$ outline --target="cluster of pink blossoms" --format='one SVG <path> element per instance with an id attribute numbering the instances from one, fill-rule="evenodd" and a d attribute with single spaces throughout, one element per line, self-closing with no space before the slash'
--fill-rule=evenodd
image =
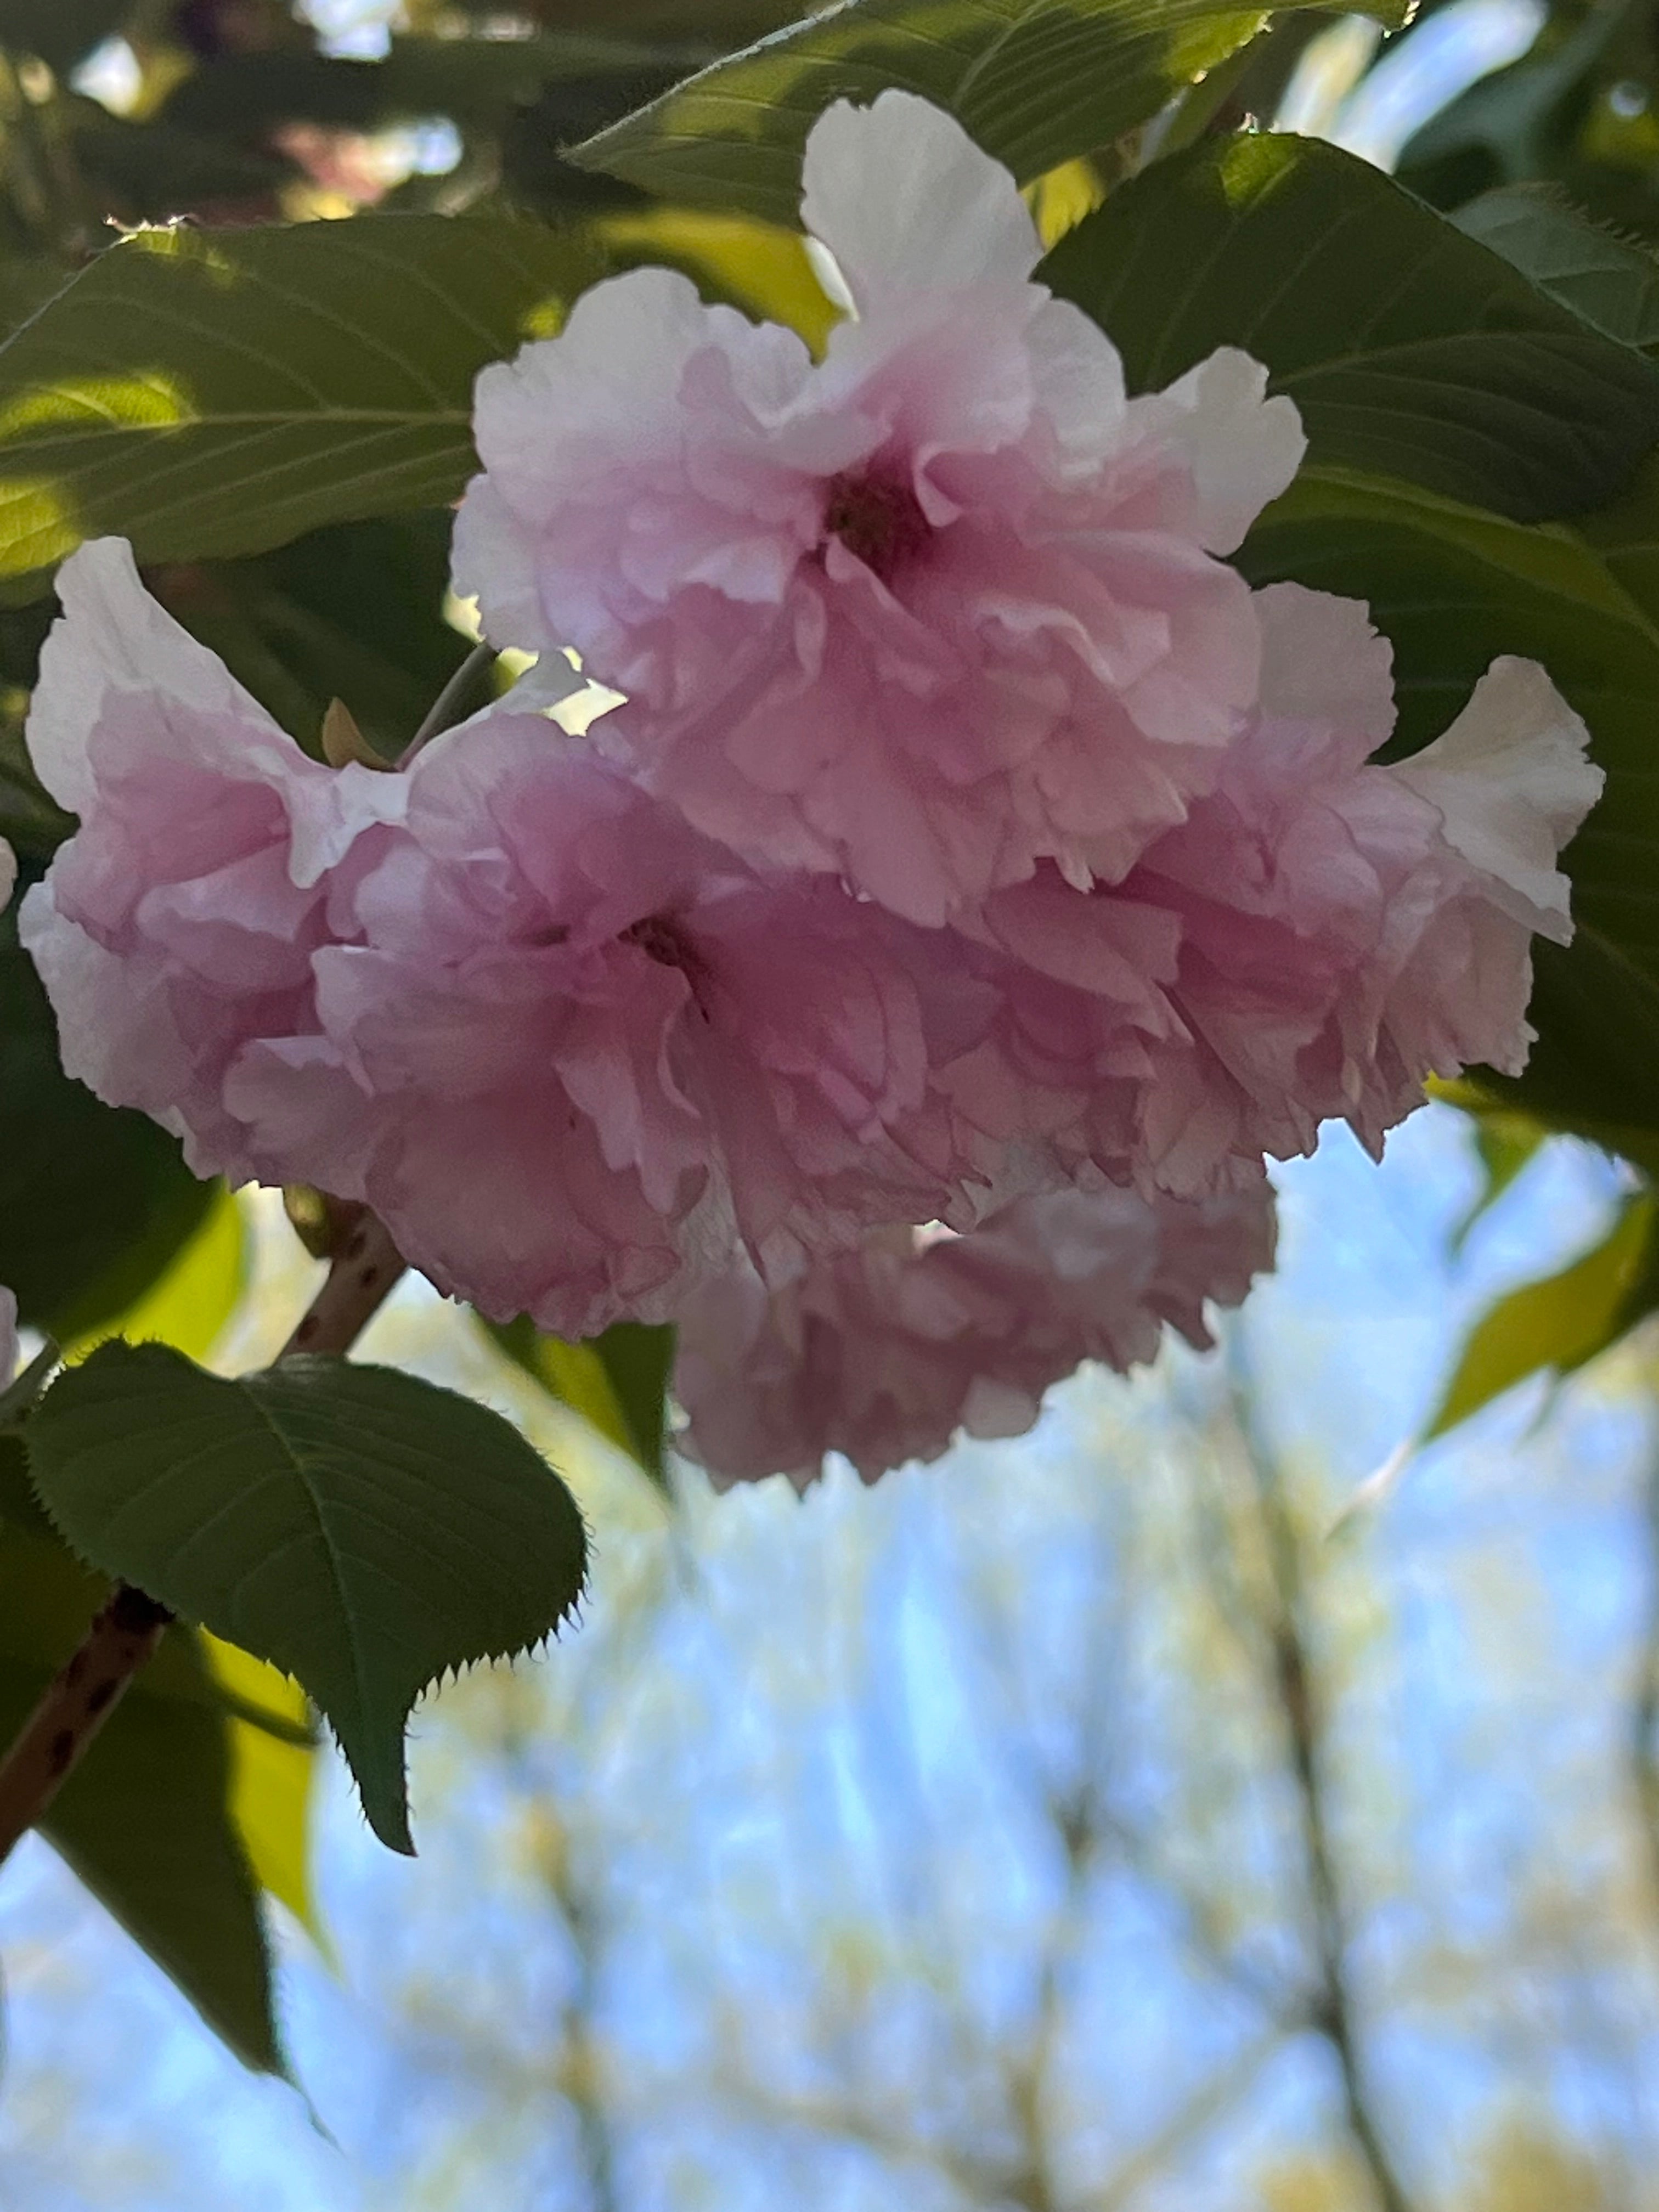
<path id="1" fill-rule="evenodd" d="M 1110 341 L 1032 279 L 1040 244 L 1011 177 L 925 102 L 892 92 L 824 115 L 808 142 L 804 216 L 854 305 L 820 359 L 658 270 L 611 280 L 579 301 L 563 331 L 480 378 L 477 477 L 458 518 L 454 572 L 494 643 L 542 654 L 538 676 L 392 774 L 310 761 L 144 592 L 124 544 L 94 542 L 68 562 L 28 731 L 38 773 L 82 825 L 21 911 L 74 1074 L 176 1129 L 198 1172 L 317 1185 L 379 1211 L 408 1258 L 443 1289 L 574 1338 L 625 1316 L 681 1319 L 680 1395 L 693 1449 L 724 1476 L 812 1469 L 834 1448 L 870 1475 L 969 1429 L 1006 1433 L 1081 1358 L 1144 1359 L 1166 1320 L 1201 1342 L 1205 1298 L 1236 1303 L 1272 1252 L 1265 1161 L 1310 1150 L 1323 1120 L 1344 1117 L 1374 1151 L 1434 1075 L 1524 1060 L 1532 933 L 1571 934 L 1559 853 L 1599 791 L 1582 726 L 1533 663 L 1498 661 L 1444 736 L 1407 763 L 1372 762 L 1394 720 L 1389 652 L 1358 605 L 1286 585 L 1254 594 L 1224 558 L 1300 460 L 1298 420 L 1246 356 L 1224 349 L 1165 392 L 1129 399 Z M 624 702 L 572 738 L 544 712 L 566 647 Z"/>

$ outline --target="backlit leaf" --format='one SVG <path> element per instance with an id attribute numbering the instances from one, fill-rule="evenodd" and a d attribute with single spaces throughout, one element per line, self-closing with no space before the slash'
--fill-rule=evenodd
<path id="1" fill-rule="evenodd" d="M 187 228 L 138 231 L 106 251 L 0 348 L 0 576 L 24 574 L 56 561 L 87 536 L 125 534 L 144 562 L 246 553 L 276 545 L 323 524 L 447 502 L 475 466 L 469 430 L 472 381 L 479 368 L 556 322 L 563 303 L 599 271 L 591 249 L 573 234 L 505 216 L 386 216 L 340 222 L 207 232 Z"/>
<path id="2" fill-rule="evenodd" d="M 526 1316 L 504 1325 L 482 1320 L 486 1334 L 554 1398 L 583 1416 L 593 1428 L 630 1456 L 660 1489 L 669 1487 L 663 1457 L 666 1391 L 673 1358 L 674 1332 L 671 1327 L 623 1322 L 586 1342 L 572 1343 L 539 1332 Z"/>
<path id="3" fill-rule="evenodd" d="M 707 69 L 575 148 L 573 159 L 638 185 L 666 199 L 748 211 L 785 224 L 798 220 L 804 142 L 818 114 L 841 97 L 866 102 L 888 86 L 912 90 L 956 115 L 975 141 L 1027 184 L 1064 161 L 1106 144 L 1156 114 L 1170 97 L 1255 37 L 1269 21 L 1269 10 L 1203 0 L 845 0 Z M 1379 0 L 1367 11 L 1395 26 L 1407 12 L 1394 0 Z"/>
<path id="4" fill-rule="evenodd" d="M 1425 1442 L 1448 1431 L 1522 1380 L 1540 1371 L 1570 1374 L 1613 1343 L 1659 1302 L 1659 1281 L 1654 1274 L 1653 1231 L 1656 1200 L 1645 1193 L 1627 1201 L 1607 1237 L 1590 1251 L 1554 1275 L 1523 1286 L 1503 1297 L 1476 1323 L 1462 1349 L 1457 1364 L 1424 1434 Z"/>

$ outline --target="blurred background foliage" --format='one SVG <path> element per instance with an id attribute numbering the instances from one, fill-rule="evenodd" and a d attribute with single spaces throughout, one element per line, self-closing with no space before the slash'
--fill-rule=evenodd
<path id="1" fill-rule="evenodd" d="M 1520 1092 L 1480 1077 L 1412 1127 L 1376 1176 L 1344 1139 L 1286 1177 L 1286 1269 L 1209 1364 L 1179 1358 L 1133 1389 L 1080 1377 L 1030 1440 L 797 1504 L 779 1485 L 715 1501 L 663 1444 L 664 1334 L 623 1330 L 585 1347 L 481 1328 L 409 1287 L 367 1346 L 510 1412 L 575 1480 L 601 1541 L 594 1604 L 549 1664 L 461 1683 L 427 1710 L 415 1767 L 424 1856 L 413 1870 L 374 1856 L 292 1689 L 241 1655 L 184 1633 L 94 1754 L 0 1889 L 7 2045 L 0 2093 L 3 2212 L 374 2208 L 1021 2207 L 1028 2212 L 1644 2212 L 1659 2200 L 1659 1507 L 1651 1358 L 1659 1100 L 1646 1011 L 1590 1030 L 1548 959 L 1540 1071 Z M 32 778 L 21 736 L 58 553 L 90 526 L 127 526 L 161 424 L 174 488 L 140 513 L 152 586 L 309 748 L 338 696 L 378 751 L 395 754 L 469 647 L 468 611 L 446 598 L 447 502 L 468 467 L 465 411 L 400 425 L 380 503 L 338 519 L 339 454 L 296 447 L 278 497 L 212 430 L 213 380 L 247 335 L 211 310 L 212 283 L 240 273 L 239 310 L 289 329 L 298 226 L 399 216 L 391 269 L 330 277 L 302 312 L 420 325 L 453 392 L 602 270 L 669 258 L 716 295 L 823 338 L 834 313 L 793 233 L 570 161 L 564 152 L 794 12 L 749 0 L 554 0 L 478 8 L 269 0 L 0 0 L 0 828 L 37 872 L 70 826 Z M 1240 125 L 1313 134 L 1387 170 L 1642 361 L 1659 346 L 1659 63 L 1650 7 L 1441 0 L 1392 36 L 1370 16 L 1288 13 L 1146 125 L 1031 174 L 1032 204 L 1058 241 L 1152 151 L 1200 176 Z M 113 1330 L 160 1336 L 229 1373 L 272 1355 L 316 1270 L 272 1198 L 236 1201 L 189 1178 L 169 1138 L 65 1081 L 40 992 L 9 934 L 0 944 L 0 1267 L 33 1327 L 80 1349 Z M 1543 652 L 1640 800 L 1659 684 L 1659 509 L 1644 474 L 1569 526 L 1513 520 L 1315 481 L 1263 521 L 1245 562 L 1371 596 L 1401 653 L 1407 719 L 1432 714 L 1492 650 Z M 0 1436 L 0 1705 L 21 1711 L 95 1597 L 42 1528 Z M 1641 1009 L 1647 847 L 1627 837 L 1600 959 Z M 337 2148 L 283 2082 L 241 2072 L 203 2021 L 255 2069 L 291 2066 Z M 1307 161 L 1307 204 L 1376 182 Z M 112 229 L 185 220 L 99 262 Z M 1137 307 L 1149 348 L 1170 338 L 1157 288 Z M 453 261 L 441 302 L 422 289 L 434 252 Z M 986 12 L 940 0 L 941 37 Z M 1638 379 L 1622 435 L 1645 445 Z M 1099 231 L 1073 261 L 1097 283 Z"/>
<path id="2" fill-rule="evenodd" d="M 415 1735 L 418 1862 L 380 1851 L 331 1762 L 314 1770 L 311 1866 L 275 1911 L 282 2027 L 325 2139 L 292 2090 L 242 2071 L 35 1841 L 9 1869 L 1 1909 L 9 2039 L 0 2102 L 0 2204 L 15 2210 L 670 2212 L 787 2204 L 1044 2212 L 1643 2212 L 1659 2202 L 1659 1450 L 1651 1354 L 1638 1339 L 1564 1390 L 1515 1393 L 1368 1497 L 1364 1484 L 1444 1384 L 1449 1340 L 1495 1293 L 1619 1217 L 1622 1177 L 1588 1146 L 1550 1139 L 1471 1227 L 1482 1178 L 1463 1118 L 1437 1107 L 1409 1125 L 1379 1171 L 1344 1137 L 1284 1177 L 1285 1263 L 1212 1358 L 1176 1357 L 1132 1386 L 1086 1372 L 1056 1393 L 1036 1433 L 861 1488 L 844 1474 L 801 1503 L 781 1483 L 718 1498 L 682 1474 L 672 1503 L 429 1292 L 408 1285 L 364 1350 L 476 1393 L 514 1416 L 571 1476 L 601 1540 L 584 1624 L 543 1662 L 472 1676 L 428 1705 Z M 309 1267 L 270 1199 L 242 1205 L 248 1285 L 212 1357 L 230 1369 L 270 1356 Z"/>

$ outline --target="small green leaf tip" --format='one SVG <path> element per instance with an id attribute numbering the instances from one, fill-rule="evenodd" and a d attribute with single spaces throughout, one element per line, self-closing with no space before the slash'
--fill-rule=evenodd
<path id="1" fill-rule="evenodd" d="M 586 1582 L 587 1534 L 568 1487 L 508 1422 L 469 1399 L 392 1370 L 307 1356 L 233 1382 L 210 1375 L 166 1346 L 113 1341 L 58 1379 L 28 1422 L 27 1444 L 35 1486 L 62 1534 L 88 1561 L 297 1678 L 326 1717 L 356 1777 L 370 1826 L 389 1848 L 410 1854 L 404 1732 L 416 1698 L 448 1672 L 528 1651 L 570 1618 Z"/>

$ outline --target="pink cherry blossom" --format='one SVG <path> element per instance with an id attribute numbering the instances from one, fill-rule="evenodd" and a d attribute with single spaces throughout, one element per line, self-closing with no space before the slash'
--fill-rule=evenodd
<path id="1" fill-rule="evenodd" d="M 817 1475 L 825 1451 L 844 1453 L 867 1482 L 909 1459 L 937 1459 L 959 1429 L 976 1437 L 1010 1437 L 1031 1427 L 1046 1389 L 1091 1358 L 1121 1370 L 1154 1358 L 1166 1322 L 1196 1346 L 1206 1346 L 1206 1302 L 1235 1306 L 1273 1256 L 1272 1191 L 1260 1179 L 1243 1193 L 1194 1203 L 1067 1189 L 1018 1200 L 965 1237 L 900 1229 L 876 1231 L 855 1249 L 825 1258 L 770 1293 L 752 1271 L 736 1271 L 702 1289 L 682 1316 L 674 1388 L 689 1419 L 684 1442 L 721 1485 L 786 1472 L 802 1489 Z"/>
<path id="2" fill-rule="evenodd" d="M 1261 1158 L 1311 1152 L 1323 1121 L 1346 1117 L 1370 1149 L 1424 1097 L 1424 1080 L 1480 1063 L 1516 1073 L 1527 1058 L 1533 933 L 1569 941 L 1568 884 L 1554 861 L 1601 790 L 1601 773 L 1584 758 L 1585 727 L 1533 662 L 1499 659 L 1448 732 L 1418 755 L 1390 767 L 1369 759 L 1395 719 L 1389 649 L 1357 604 L 1284 584 L 1258 595 L 1265 649 L 1261 704 L 1223 763 L 1218 787 L 1154 844 L 1119 886 L 1075 894 L 1052 873 L 993 896 L 970 924 L 976 939 L 1014 957 L 1040 981 L 1006 987 L 1002 1012 L 977 1047 L 943 1079 L 994 1153 L 1023 1137 L 1064 1170 L 1192 1194 L 1252 1179 Z"/>
<path id="3" fill-rule="evenodd" d="M 805 155 L 804 222 L 836 264 L 855 307 L 816 364 L 793 334 L 700 302 L 687 280 L 660 270 L 630 272 L 586 294 L 561 333 L 481 375 L 475 425 L 483 466 L 457 523 L 454 574 L 495 641 L 538 650 L 575 646 L 590 673 L 629 696 L 593 735 L 713 836 L 763 865 L 841 874 L 900 915 L 932 925 L 1053 858 L 1073 880 L 1114 879 L 1209 786 L 1257 688 L 1258 640 L 1245 584 L 1220 560 L 1295 471 L 1304 444 L 1293 406 L 1265 396 L 1265 370 L 1224 349 L 1164 392 L 1127 399 L 1119 355 L 1092 321 L 1031 280 L 1042 246 L 1011 176 L 927 102 L 890 90 L 865 109 L 838 103 L 813 126 Z"/>
<path id="4" fill-rule="evenodd" d="M 226 1079 L 225 1098 L 258 1156 L 305 1161 L 307 1179 L 374 1206 L 407 1257 L 435 1281 L 503 1319 L 525 1310 L 561 1335 L 589 1335 L 624 1314 L 655 1316 L 741 1249 L 769 1276 L 883 1220 L 927 1218 L 948 1200 L 969 1164 L 952 1149 L 952 1118 L 929 1078 L 985 1026 L 994 996 L 950 957 L 951 945 L 818 878 L 766 881 L 541 717 L 499 711 L 433 745 L 410 769 L 404 823 L 331 903 L 331 939 L 310 950 L 317 1032 L 252 1042 Z"/>
<path id="5" fill-rule="evenodd" d="M 331 931 L 327 909 L 346 860 L 388 833 L 407 796 L 401 779 L 356 766 L 337 772 L 307 758 L 210 653 L 187 635 L 143 587 L 124 540 L 88 543 L 64 565 L 58 581 L 64 611 L 47 638 L 27 726 L 27 743 L 41 782 L 82 823 L 20 908 L 20 935 L 38 966 L 57 1014 L 64 1066 L 108 1103 L 141 1108 L 180 1136 L 196 1171 L 276 1181 L 295 1173 L 287 1161 L 259 1153 L 223 1100 L 226 1074 L 252 1039 L 307 1035 L 315 1027 L 310 958 Z"/>
<path id="6" fill-rule="evenodd" d="M 525 1309 L 564 1334 L 590 1334 L 622 1314 L 657 1310 L 673 1288 L 744 1249 L 768 1273 L 884 1220 L 931 1218 L 973 1171 L 931 1073 L 975 1041 L 996 1003 L 943 935 L 918 929 L 823 878 L 763 878 L 514 697 L 447 735 L 399 776 L 312 763 L 143 590 L 125 546 L 104 540 L 67 562 L 28 732 L 37 771 L 82 824 L 24 905 L 21 929 L 58 1012 L 65 1066 L 112 1103 L 141 1107 L 179 1133 L 198 1172 L 308 1183 L 374 1205 L 413 1263 L 503 1317 Z"/>
<path id="7" fill-rule="evenodd" d="M 966 1164 L 952 1150 L 951 1115 L 929 1076 L 978 1034 L 994 1003 L 944 943 L 819 878 L 766 882 L 534 713 L 489 713 L 424 752 L 404 777 L 311 762 L 143 589 L 125 545 L 102 540 L 67 562 L 28 732 L 37 771 L 82 824 L 25 904 L 21 927 L 56 1007 L 65 1066 L 112 1103 L 141 1107 L 180 1135 L 197 1171 L 273 1182 L 301 1180 L 378 1206 L 413 1261 L 497 1313 L 532 1310 L 550 1327 L 586 1334 L 740 1247 L 769 1270 L 885 1218 L 926 1218 L 948 1202 Z"/>

